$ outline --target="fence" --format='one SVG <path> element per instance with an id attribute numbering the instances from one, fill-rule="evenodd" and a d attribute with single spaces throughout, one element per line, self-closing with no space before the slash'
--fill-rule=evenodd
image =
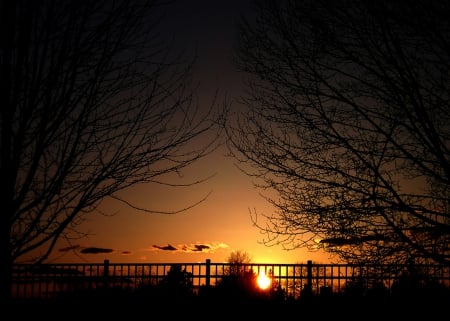
<path id="1" fill-rule="evenodd" d="M 289 297 L 297 299 L 306 292 L 315 295 L 327 293 L 342 293 L 350 291 L 370 291 L 380 289 L 391 292 L 399 286 L 413 283 L 417 286 L 450 287 L 450 267 L 434 265 L 359 265 L 337 264 L 313 264 L 311 260 L 304 264 L 265 264 L 257 263 L 245 264 L 213 263 L 208 259 L 203 263 L 110 263 L 107 259 L 102 263 L 58 264 L 46 264 L 36 265 L 18 264 L 14 266 L 12 296 L 18 298 L 47 298 L 63 293 L 88 289 L 121 287 L 133 290 L 143 286 L 157 285 L 164 281 L 174 269 L 183 274 L 189 281 L 194 291 L 198 291 L 201 287 L 215 287 L 225 276 L 241 271 L 250 271 L 255 275 L 266 274 L 272 282 L 272 288 L 280 289 Z"/>

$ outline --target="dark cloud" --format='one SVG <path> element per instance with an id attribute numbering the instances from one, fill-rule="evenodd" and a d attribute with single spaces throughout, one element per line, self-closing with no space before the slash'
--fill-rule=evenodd
<path id="1" fill-rule="evenodd" d="M 353 243 L 353 241 L 347 238 L 341 237 L 332 237 L 328 238 L 320 240 L 320 243 L 327 244 L 335 246 L 339 246 L 351 244 Z"/>
<path id="2" fill-rule="evenodd" d="M 206 249 L 210 249 L 210 246 L 201 244 L 197 244 L 195 245 L 194 246 L 193 252 L 194 251 L 202 251 Z"/>
<path id="3" fill-rule="evenodd" d="M 176 247 L 175 247 L 170 244 L 166 246 L 153 245 L 153 248 L 160 250 L 166 251 L 170 251 L 191 252 L 211 252 L 220 248 L 226 248 L 230 247 L 227 244 L 223 243 L 214 243 L 210 244 L 180 244 Z"/>
<path id="4" fill-rule="evenodd" d="M 92 247 L 89 247 L 82 249 L 80 252 L 84 254 L 96 254 L 105 253 L 109 253 L 113 252 L 113 249 L 104 248 Z"/>
<path id="5" fill-rule="evenodd" d="M 80 248 L 80 245 L 74 245 L 72 246 L 61 248 L 57 251 L 63 252 L 66 252 Z"/>
<path id="6" fill-rule="evenodd" d="M 178 249 L 172 246 L 173 245 L 168 244 L 167 246 L 163 246 L 153 245 L 153 247 L 154 247 L 161 250 L 170 251 L 174 251 Z"/>
<path id="7" fill-rule="evenodd" d="M 343 237 L 332 237 L 321 240 L 320 243 L 326 244 L 332 246 L 341 246 L 359 244 L 366 242 L 373 241 L 386 240 L 386 238 L 382 236 L 376 235 L 366 235 L 368 236 L 356 237 L 347 238 Z"/>

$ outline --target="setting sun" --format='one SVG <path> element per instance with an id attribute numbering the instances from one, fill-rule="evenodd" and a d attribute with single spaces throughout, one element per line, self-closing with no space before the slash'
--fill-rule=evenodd
<path id="1" fill-rule="evenodd" d="M 257 283 L 260 288 L 264 290 L 268 288 L 269 287 L 271 283 L 271 279 L 265 274 L 265 271 L 261 271 L 258 276 L 257 279 Z"/>

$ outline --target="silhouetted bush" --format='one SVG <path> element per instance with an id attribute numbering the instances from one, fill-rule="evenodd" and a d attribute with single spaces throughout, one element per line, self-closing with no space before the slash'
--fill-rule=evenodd
<path id="1" fill-rule="evenodd" d="M 219 282 L 210 290 L 210 295 L 218 299 L 230 302 L 240 303 L 267 300 L 270 298 L 270 289 L 264 290 L 260 289 L 257 283 L 257 275 L 251 270 L 247 271 L 239 271 L 239 273 L 233 273 L 223 276 Z"/>
<path id="2" fill-rule="evenodd" d="M 171 267 L 166 276 L 159 282 L 155 284 L 143 284 L 136 289 L 134 295 L 136 300 L 145 301 L 149 303 L 155 303 L 186 302 L 191 302 L 196 296 L 194 293 L 193 288 L 192 273 L 184 271 L 178 263 L 171 266 Z"/>
<path id="3" fill-rule="evenodd" d="M 447 298 L 450 294 L 450 288 L 444 284 L 439 282 L 435 280 L 431 276 L 421 273 L 412 266 L 410 266 L 407 270 L 402 272 L 400 276 L 393 284 L 391 288 L 391 292 L 393 296 L 399 297 L 403 297 L 407 298 L 416 297 L 429 298 L 446 296 Z"/>

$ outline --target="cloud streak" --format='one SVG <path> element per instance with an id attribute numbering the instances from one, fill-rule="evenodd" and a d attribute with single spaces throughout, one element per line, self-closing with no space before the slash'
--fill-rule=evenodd
<path id="1" fill-rule="evenodd" d="M 159 249 L 159 250 L 168 251 L 173 251 L 177 250 L 176 248 L 169 244 L 167 246 L 163 246 L 153 245 L 153 247 Z"/>
<path id="2" fill-rule="evenodd" d="M 214 253 L 216 250 L 229 248 L 229 246 L 222 242 L 218 242 L 200 243 L 201 242 L 193 244 L 179 244 L 175 246 L 168 242 L 167 245 L 154 245 L 149 249 L 145 249 L 145 251 L 158 251 L 163 252 L 186 253 Z M 127 250 L 120 251 L 110 248 L 91 246 L 82 246 L 78 244 L 58 249 L 59 252 L 75 252 L 79 254 L 83 254 L 92 255 L 110 253 L 119 253 L 123 255 L 132 255 L 132 252 Z"/>
<path id="3" fill-rule="evenodd" d="M 80 251 L 80 253 L 87 254 L 95 254 L 106 253 L 110 253 L 114 251 L 113 249 L 108 248 L 90 247 L 86 247 Z"/>
<path id="4" fill-rule="evenodd" d="M 165 251 L 182 252 L 186 253 L 195 252 L 202 252 L 211 253 L 218 249 L 230 247 L 226 244 L 221 242 L 216 242 L 214 243 L 207 243 L 185 244 L 181 244 L 174 246 L 169 243 L 163 246 L 161 245 L 153 245 L 152 248 L 154 250 Z"/>
<path id="5" fill-rule="evenodd" d="M 90 246 L 88 247 L 83 247 L 80 245 L 72 245 L 74 246 L 70 246 L 58 249 L 59 252 L 68 252 L 72 251 L 74 252 L 78 252 L 82 254 L 100 254 L 116 252 L 114 249 L 108 248 Z M 132 252 L 128 251 L 123 251 L 120 253 L 125 254 L 129 254 Z"/>

